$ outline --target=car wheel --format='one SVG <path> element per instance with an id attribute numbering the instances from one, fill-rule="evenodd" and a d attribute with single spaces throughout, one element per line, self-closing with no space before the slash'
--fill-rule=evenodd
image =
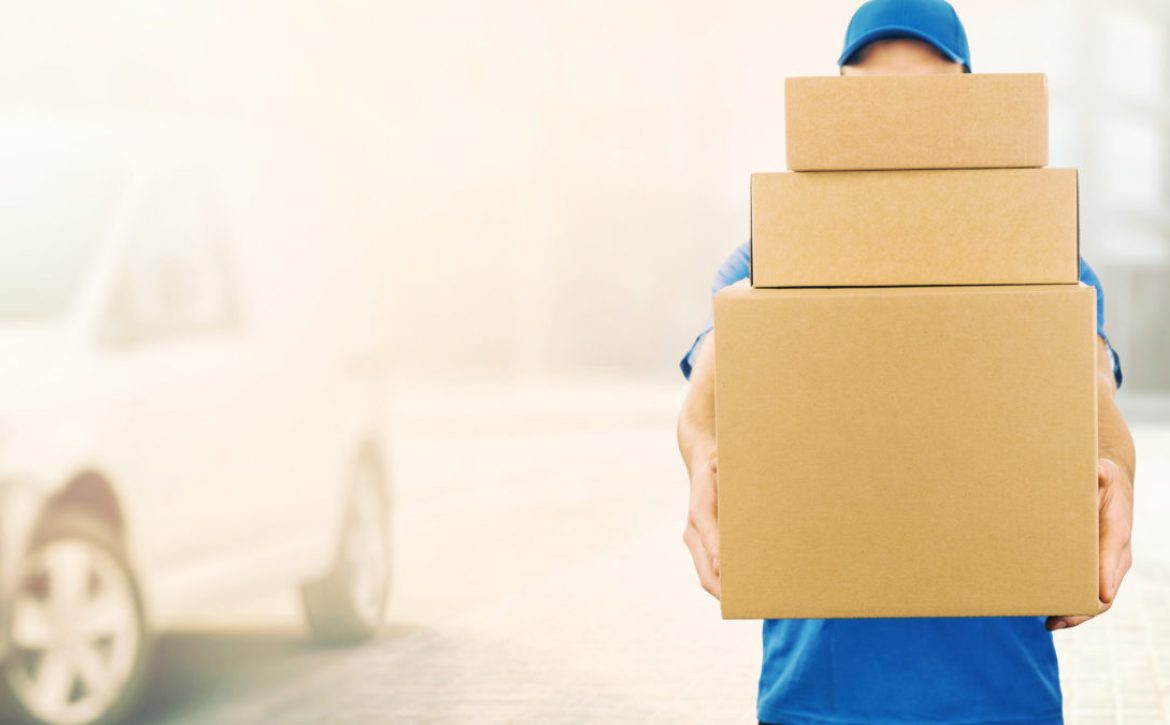
<path id="1" fill-rule="evenodd" d="M 377 457 L 369 454 L 355 464 L 335 559 L 330 572 L 322 579 L 306 584 L 302 589 L 302 600 L 309 628 L 316 639 L 329 644 L 352 644 L 371 638 L 381 627 L 388 601 L 391 567 L 390 527 L 385 475 Z"/>
<path id="2" fill-rule="evenodd" d="M 145 660 L 149 647 L 140 592 L 121 543 L 105 524 L 95 517 L 76 511 L 63 511 L 42 525 L 20 567 L 6 624 L 10 649 L 0 674 L 0 705 L 4 722 L 64 725 L 90 725 L 112 723 L 122 719 L 135 703 L 146 672 Z"/>

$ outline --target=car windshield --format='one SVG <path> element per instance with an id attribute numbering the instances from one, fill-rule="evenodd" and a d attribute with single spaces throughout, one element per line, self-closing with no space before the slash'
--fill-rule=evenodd
<path id="1" fill-rule="evenodd" d="M 66 313 L 95 255 L 101 237 L 107 230 L 122 178 L 118 165 L 108 159 L 64 158 L 59 151 L 54 154 L 33 153 L 26 148 L 16 153 L 0 148 L 0 322 L 36 321 L 59 317 Z"/>

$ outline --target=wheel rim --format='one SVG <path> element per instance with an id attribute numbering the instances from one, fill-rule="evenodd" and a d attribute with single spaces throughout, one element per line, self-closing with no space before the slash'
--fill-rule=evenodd
<path id="1" fill-rule="evenodd" d="M 369 625 L 376 626 L 382 618 L 389 576 L 388 533 L 379 477 L 364 466 L 359 472 L 353 491 L 345 535 L 344 556 L 347 574 L 347 590 L 355 610 Z"/>
<path id="2" fill-rule="evenodd" d="M 13 690 L 25 708 L 40 720 L 67 725 L 91 722 L 105 714 L 119 698 L 130 679 L 140 654 L 141 632 L 137 597 L 127 572 L 108 551 L 88 541 L 72 538 L 55 540 L 37 549 L 27 561 L 13 602 L 10 636 L 14 651 L 4 670 Z"/>

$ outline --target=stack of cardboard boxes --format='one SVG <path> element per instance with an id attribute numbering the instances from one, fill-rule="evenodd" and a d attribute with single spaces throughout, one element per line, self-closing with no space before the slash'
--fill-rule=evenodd
<path id="1" fill-rule="evenodd" d="M 722 611 L 725 618 L 783 618 L 1090 614 L 1097 612 L 1095 290 L 1078 283 L 1077 171 L 1043 168 L 1047 162 L 1047 91 L 1043 75 L 794 78 L 786 82 L 788 172 L 752 176 L 752 283 L 721 290 L 715 301 L 716 387 Z"/>

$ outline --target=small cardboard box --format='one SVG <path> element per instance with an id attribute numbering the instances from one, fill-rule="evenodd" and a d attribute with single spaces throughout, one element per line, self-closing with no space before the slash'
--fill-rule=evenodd
<path id="1" fill-rule="evenodd" d="M 741 284 L 722 290 L 715 299 L 716 389 L 722 613 L 725 618 L 810 618 L 1093 614 L 1098 610 L 1095 349 L 1095 289 L 1082 285 L 996 287 L 757 290 Z"/>
<path id="2" fill-rule="evenodd" d="M 1008 284 L 1076 284 L 1078 277 L 1078 193 L 1076 169 L 983 169 L 979 170 L 782 173 L 753 174 L 751 183 L 752 283 L 755 287 L 881 286 Z"/>
<path id="3" fill-rule="evenodd" d="M 1046 79 L 1043 74 L 956 74 L 952 75 L 803 77 L 785 79 L 787 167 L 795 171 L 839 170 L 1042 167 L 1048 163 L 1048 103 Z"/>

